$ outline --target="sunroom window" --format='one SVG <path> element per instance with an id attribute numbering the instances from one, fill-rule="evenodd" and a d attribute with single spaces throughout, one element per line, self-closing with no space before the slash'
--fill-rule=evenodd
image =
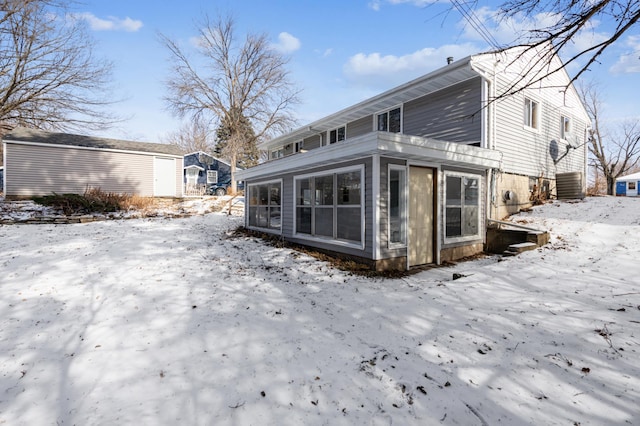
<path id="1" fill-rule="evenodd" d="M 446 195 L 445 220 L 445 239 L 471 239 L 479 237 L 480 205 L 479 187 L 480 183 L 480 176 L 476 175 L 458 174 L 445 174 L 445 191 Z"/>
<path id="2" fill-rule="evenodd" d="M 295 227 L 296 235 L 305 234 L 313 237 L 328 238 L 353 243 L 362 243 L 363 218 L 362 185 L 363 174 L 362 168 L 352 170 L 342 170 L 314 176 L 296 177 L 295 182 L 296 214 Z"/>
<path id="3" fill-rule="evenodd" d="M 249 226 L 264 229 L 272 232 L 281 230 L 281 189 L 282 185 L 281 181 L 274 181 L 265 183 L 253 184 L 248 184 L 249 204 Z"/>

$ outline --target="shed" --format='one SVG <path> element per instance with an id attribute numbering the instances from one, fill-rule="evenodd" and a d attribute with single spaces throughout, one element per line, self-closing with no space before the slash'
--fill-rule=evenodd
<path id="1" fill-rule="evenodd" d="M 90 136 L 51 132 L 22 128 L 17 128 L 3 137 L 5 177 L 5 197 L 9 199 L 17 199 L 54 193 L 83 193 L 89 188 L 98 188 L 107 192 L 125 193 L 145 196 L 168 197 L 182 196 L 182 180 L 183 158 L 179 149 L 173 145 L 99 138 Z"/>
<path id="2" fill-rule="evenodd" d="M 640 179 L 640 172 L 620 177 L 616 179 L 616 196 L 636 196 L 640 195 L 639 193 Z"/>

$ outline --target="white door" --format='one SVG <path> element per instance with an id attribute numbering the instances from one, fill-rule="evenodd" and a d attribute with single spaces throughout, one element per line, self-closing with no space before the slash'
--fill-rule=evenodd
<path id="1" fill-rule="evenodd" d="M 163 197 L 167 196 L 172 197 L 176 196 L 176 178 L 175 159 L 169 158 L 155 157 L 154 162 L 154 196 Z"/>

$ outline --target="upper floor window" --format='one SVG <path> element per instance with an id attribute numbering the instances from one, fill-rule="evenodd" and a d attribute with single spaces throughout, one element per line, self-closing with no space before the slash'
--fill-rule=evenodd
<path id="1" fill-rule="evenodd" d="M 560 134 L 561 139 L 567 139 L 571 130 L 571 122 L 570 118 L 565 116 L 561 116 L 560 125 Z"/>
<path id="2" fill-rule="evenodd" d="M 328 132 L 329 138 L 328 137 L 329 143 L 329 144 L 333 144 L 337 142 L 344 141 L 346 137 L 346 128 L 347 127 L 344 126 L 331 130 Z"/>
<path id="3" fill-rule="evenodd" d="M 401 133 L 401 109 L 402 108 L 399 107 L 377 114 L 377 131 L 384 131 L 394 133 Z"/>
<path id="4" fill-rule="evenodd" d="M 284 147 L 280 147 L 271 151 L 271 155 L 270 158 L 273 159 L 282 158 L 284 155 Z"/>
<path id="5" fill-rule="evenodd" d="M 529 98 L 525 98 L 524 105 L 524 122 L 525 126 L 535 129 L 538 129 L 539 125 L 539 118 L 540 108 L 539 103 Z"/>

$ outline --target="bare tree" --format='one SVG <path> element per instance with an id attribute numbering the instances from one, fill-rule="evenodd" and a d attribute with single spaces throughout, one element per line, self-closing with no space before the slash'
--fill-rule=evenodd
<path id="1" fill-rule="evenodd" d="M 229 133 L 225 150 L 232 168 L 232 192 L 236 192 L 235 172 L 238 158 L 246 145 L 244 138 L 247 119 L 253 129 L 253 133 L 258 141 L 289 128 L 295 122 L 290 110 L 298 101 L 298 92 L 291 83 L 286 67 L 288 60 L 272 48 L 265 34 L 248 34 L 241 43 L 237 41 L 233 18 L 227 17 L 211 21 L 206 15 L 199 26 L 196 50 L 198 60 L 192 60 L 178 43 L 163 34 L 159 38 L 170 53 L 172 61 L 171 75 L 167 82 L 169 95 L 165 99 L 173 113 L 179 117 L 193 117 L 206 116 L 216 119 L 219 127 L 223 122 Z"/>
<path id="2" fill-rule="evenodd" d="M 168 133 L 163 139 L 163 142 L 177 146 L 185 154 L 201 151 L 211 155 L 215 149 L 215 141 L 212 136 L 211 129 L 204 119 L 198 117 L 185 123 L 176 131 Z"/>
<path id="3" fill-rule="evenodd" d="M 114 116 L 106 112 L 104 107 L 113 103 L 108 100 L 108 85 L 111 81 L 111 63 L 94 57 L 94 47 L 84 24 L 67 13 L 64 0 L 1 0 L 0 6 L 0 128 L 5 131 L 19 125 L 43 129 L 59 129 L 81 128 L 100 129 L 108 127 L 118 121 Z"/>
<path id="4" fill-rule="evenodd" d="M 640 121 L 624 121 L 616 131 L 606 133 L 602 121 L 602 99 L 597 85 L 593 83 L 585 83 L 578 86 L 581 96 L 592 121 L 592 127 L 588 145 L 589 151 L 592 156 L 592 164 L 601 172 L 606 182 L 606 190 L 608 195 L 613 195 L 615 190 L 615 182 L 617 178 L 630 172 L 640 164 Z"/>
<path id="5" fill-rule="evenodd" d="M 538 15 L 545 16 L 545 22 L 550 22 L 546 26 L 534 29 L 528 32 L 514 44 L 523 47 L 522 56 L 535 51 L 536 60 L 529 62 L 530 69 L 524 69 L 523 77 L 498 96 L 504 97 L 540 84 L 549 76 L 570 64 L 575 63 L 577 70 L 573 75 L 565 88 L 574 82 L 594 64 L 598 62 L 601 55 L 624 34 L 637 25 L 640 18 L 640 3 L 636 0 L 602 0 L 586 1 L 564 0 L 507 0 L 499 6 L 498 18 L 503 19 L 530 17 Z M 478 5 L 478 0 L 465 1 L 452 0 L 452 5 L 464 16 L 465 20 L 477 30 L 496 51 L 504 50 L 509 47 L 500 46 L 470 8 Z M 592 45 L 575 52 L 575 42 L 581 31 L 589 31 L 599 20 L 612 24 L 613 30 L 606 36 L 594 41 Z M 565 63 L 553 62 L 554 54 L 559 54 Z"/>

